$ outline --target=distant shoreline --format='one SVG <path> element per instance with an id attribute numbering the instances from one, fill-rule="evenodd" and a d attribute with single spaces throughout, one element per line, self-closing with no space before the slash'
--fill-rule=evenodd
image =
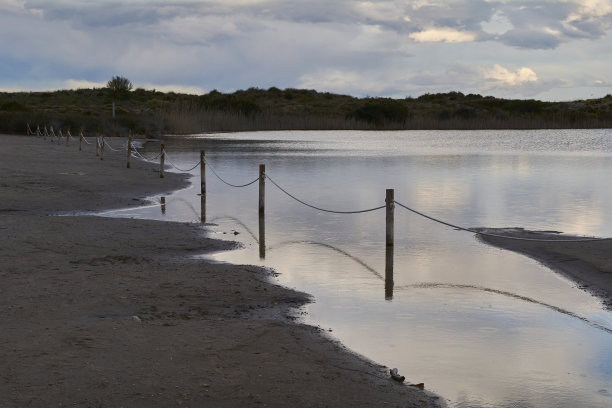
<path id="1" fill-rule="evenodd" d="M 488 244 L 504 249 L 520 253 L 538 261 L 555 271 L 577 283 L 578 287 L 587 291 L 601 299 L 607 309 L 612 311 L 612 238 L 605 238 L 600 240 L 568 241 L 573 240 L 589 239 L 584 237 L 564 235 L 549 232 L 531 231 L 520 229 L 497 229 L 481 228 L 479 231 L 511 237 L 534 239 L 533 241 L 521 240 L 483 235 L 478 235 L 479 239 Z"/>
<path id="2" fill-rule="evenodd" d="M 562 102 L 547 102 L 529 99 L 525 100 L 507 99 L 457 92 L 438 93 L 398 99 L 377 97 L 361 98 L 306 89 L 280 89 L 273 87 L 266 90 L 255 88 L 228 93 L 214 91 L 201 95 L 196 95 L 138 89 L 117 95 L 110 88 L 66 90 L 47 92 L 0 92 L 0 132 L 25 133 L 26 123 L 77 132 L 82 126 L 87 133 L 101 132 L 107 135 L 127 135 L 130 130 L 135 134 L 159 137 L 164 133 L 187 134 L 193 133 L 280 130 L 468 130 L 603 129 L 612 128 L 612 94 L 593 99 Z"/>

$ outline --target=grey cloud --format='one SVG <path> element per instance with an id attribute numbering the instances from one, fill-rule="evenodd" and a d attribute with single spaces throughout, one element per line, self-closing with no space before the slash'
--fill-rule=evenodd
<path id="1" fill-rule="evenodd" d="M 499 37 L 499 38 L 504 44 L 521 48 L 538 49 L 554 49 L 560 44 L 561 40 L 559 37 L 552 34 L 540 31 L 528 29 L 514 29 Z"/>

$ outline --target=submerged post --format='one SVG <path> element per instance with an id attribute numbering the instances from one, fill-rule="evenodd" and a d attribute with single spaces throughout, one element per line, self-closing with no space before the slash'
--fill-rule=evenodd
<path id="1" fill-rule="evenodd" d="M 265 164 L 260 164 L 259 169 L 259 214 L 262 215 L 265 213 Z"/>
<path id="2" fill-rule="evenodd" d="M 132 134 L 130 129 L 128 140 L 127 143 L 127 168 L 130 168 L 131 166 L 131 162 L 130 164 L 132 152 L 132 138 L 133 140 Z"/>
<path id="3" fill-rule="evenodd" d="M 160 178 L 164 178 L 164 173 L 165 155 L 165 145 L 163 144 L 161 144 L 160 149 Z"/>
<path id="4" fill-rule="evenodd" d="M 395 208 L 394 199 L 394 189 L 387 189 L 386 192 L 386 245 L 389 246 L 394 246 L 394 206 Z"/>

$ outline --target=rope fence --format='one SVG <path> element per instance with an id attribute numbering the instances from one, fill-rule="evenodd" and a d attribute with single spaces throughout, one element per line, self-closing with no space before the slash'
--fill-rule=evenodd
<path id="1" fill-rule="evenodd" d="M 305 206 L 322 212 L 336 214 L 361 214 L 386 209 L 386 246 L 394 246 L 394 210 L 397 206 L 419 216 L 434 222 L 457 230 L 471 233 L 476 235 L 513 240 L 539 242 L 589 242 L 606 240 L 611 238 L 566 238 L 549 239 L 531 238 L 491 233 L 483 230 L 464 227 L 432 216 L 412 208 L 394 199 L 394 189 L 388 189 L 384 204 L 365 209 L 349 210 L 341 210 L 325 208 L 302 200 L 275 181 L 265 170 L 265 165 L 260 165 L 260 172 L 258 177 L 243 184 L 231 183 L 224 179 L 213 166 L 205 160 L 205 154 L 202 149 L 199 162 L 182 169 L 170 157 L 163 144 L 161 144 L 160 151 L 155 157 L 148 157 L 141 153 L 133 142 L 131 135 L 122 147 L 114 147 L 102 136 L 98 135 L 95 140 L 96 148 L 96 154 L 103 161 L 104 148 L 108 147 L 111 151 L 117 153 L 127 151 L 127 167 L 130 168 L 130 158 L 134 157 L 153 164 L 160 164 L 160 178 L 164 178 L 164 170 L 166 159 L 169 166 L 180 172 L 190 172 L 199 167 L 201 168 L 201 194 L 203 205 L 205 204 L 206 194 L 205 167 L 210 169 L 214 176 L 225 185 L 236 188 L 244 188 L 259 182 L 259 211 L 262 216 L 265 210 L 265 180 L 269 180 L 277 189 L 293 200 Z M 61 142 L 61 138 L 76 140 L 68 130 L 65 136 L 59 129 L 59 135 L 55 133 L 53 127 L 44 126 L 43 131 L 38 124 L 34 132 L 28 122 L 27 127 L 27 134 L 40 137 L 50 137 Z M 78 137 L 80 150 L 82 149 L 81 141 L 91 145 L 81 130 Z M 202 220 L 205 221 L 205 214 L 202 214 Z"/>

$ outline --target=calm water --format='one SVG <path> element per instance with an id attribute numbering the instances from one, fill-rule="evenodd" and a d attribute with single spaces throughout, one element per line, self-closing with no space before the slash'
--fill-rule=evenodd
<path id="1" fill-rule="evenodd" d="M 460 232 L 396 208 L 393 286 L 385 285 L 385 210 L 353 215 L 330 214 L 304 206 L 285 195 L 268 180 L 266 184 L 265 245 L 260 242 L 257 183 L 245 188 L 229 188 L 207 170 L 207 221 L 215 224 L 210 235 L 242 241 L 245 249 L 213 255 L 214 260 L 271 266 L 279 273 L 280 283 L 314 295 L 314 302 L 307 307 L 306 322 L 324 327 L 351 349 L 387 366 L 395 367 L 412 382 L 425 382 L 426 388 L 442 395 L 451 407 L 597 407 L 612 406 L 612 314 L 603 309 L 600 301 L 529 258 L 482 244 L 471 233 Z M 556 130 L 538 131 L 272 132 L 206 135 L 165 141 L 171 162 L 185 169 L 199 161 L 199 149 L 206 149 L 207 161 L 223 179 L 233 184 L 244 184 L 257 178 L 259 164 L 266 164 L 266 173 L 292 195 L 321 208 L 346 211 L 383 206 L 386 188 L 395 188 L 395 200 L 430 215 L 466 227 L 520 227 L 602 237 L 612 236 L 612 130 Z M 111 215 L 198 222 L 200 215 L 199 176 L 193 179 L 196 185 L 166 198 L 165 214 L 156 206 Z"/>

